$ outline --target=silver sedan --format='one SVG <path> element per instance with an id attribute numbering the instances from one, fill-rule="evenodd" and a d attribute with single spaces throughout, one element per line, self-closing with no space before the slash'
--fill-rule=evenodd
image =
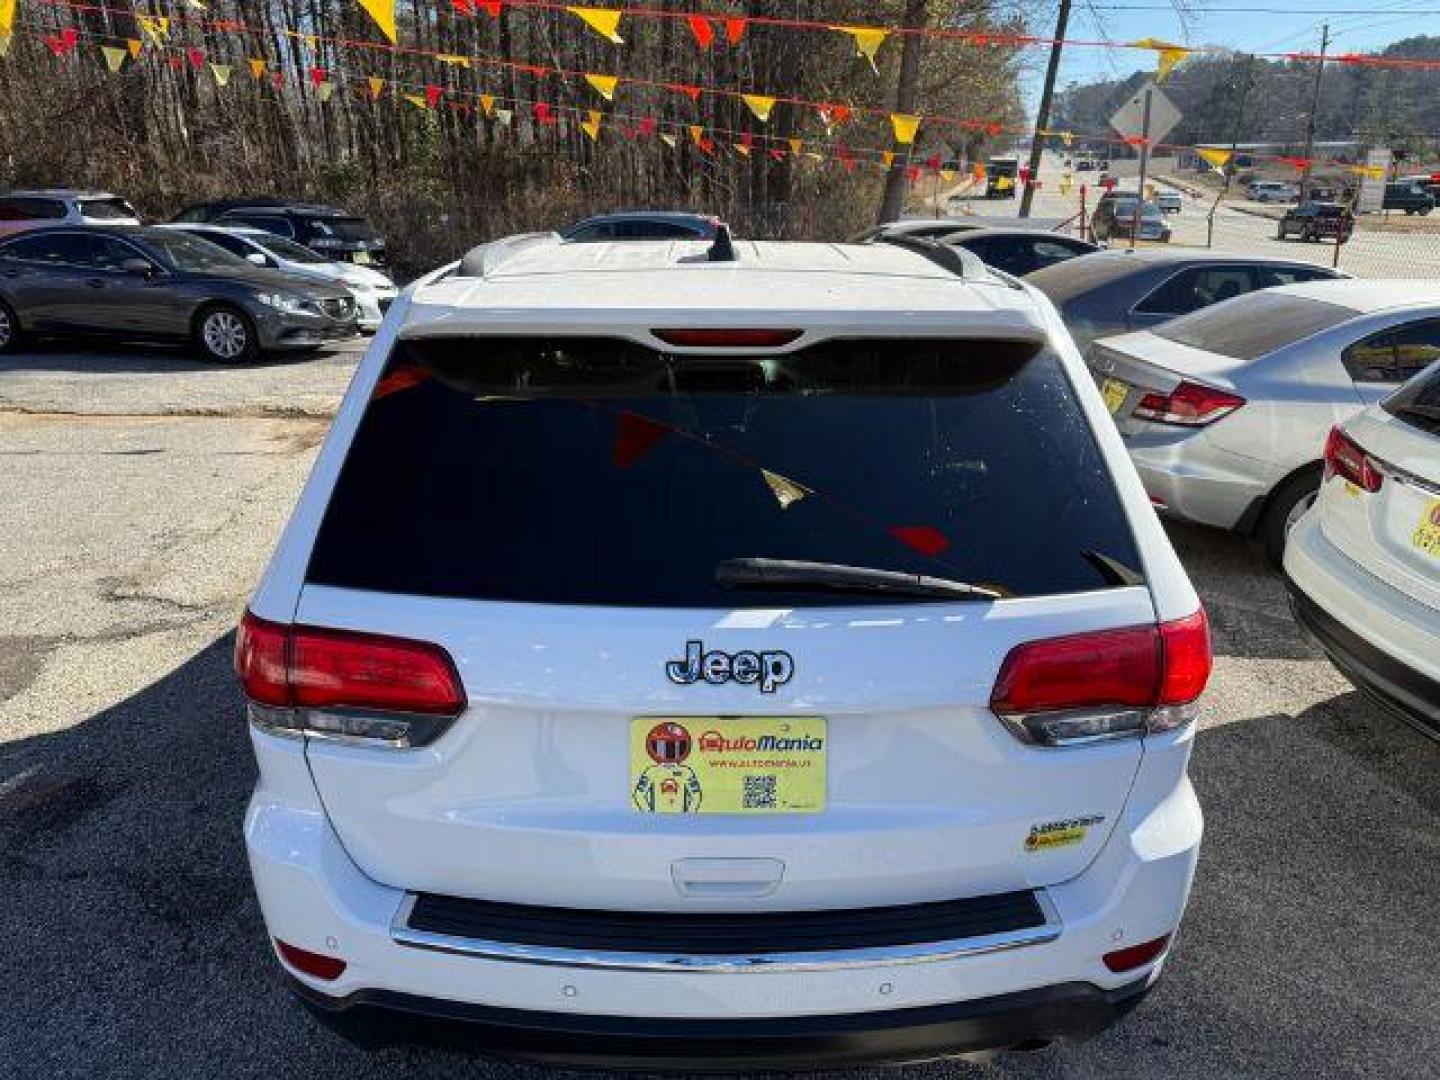
<path id="1" fill-rule="evenodd" d="M 1103 339 L 1091 345 L 1086 358 L 1154 505 L 1164 514 L 1255 535 L 1278 566 L 1289 529 L 1314 499 L 1322 476 L 1324 443 L 1329 429 L 1392 392 L 1400 383 L 1440 357 L 1440 284 L 1417 281 L 1333 280 L 1266 289 L 1209 307 L 1148 330 Z"/>

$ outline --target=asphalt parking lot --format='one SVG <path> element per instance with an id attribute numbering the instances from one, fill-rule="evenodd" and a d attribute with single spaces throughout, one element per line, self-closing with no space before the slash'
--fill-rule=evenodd
<path id="1" fill-rule="evenodd" d="M 324 1078 L 540 1076 L 542 1069 L 493 1061 L 465 1048 L 357 1050 L 315 1024 L 282 990 L 248 880 L 239 826 L 254 771 L 230 666 L 231 630 L 299 488 L 356 356 L 355 350 L 247 369 L 202 368 L 183 353 L 54 351 L 0 359 L 0 945 L 0 1074 L 11 1078 L 285 1076 Z M 1171 533 L 1210 611 L 1218 657 L 1191 770 L 1207 814 L 1206 843 L 1179 949 L 1154 995 L 1124 1024 L 1089 1044 L 1007 1055 L 984 1067 L 947 1062 L 907 1068 L 897 1075 L 922 1078 L 1440 1077 L 1440 950 L 1434 930 L 1440 871 L 1440 747 L 1380 712 L 1351 688 L 1293 628 L 1278 580 L 1242 540 L 1205 530 L 1174 527 Z"/>

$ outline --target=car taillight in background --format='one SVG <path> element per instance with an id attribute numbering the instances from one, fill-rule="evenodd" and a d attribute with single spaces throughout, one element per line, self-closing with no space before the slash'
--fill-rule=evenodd
<path id="1" fill-rule="evenodd" d="M 1132 414 L 1135 418 L 1160 423 L 1198 428 L 1213 423 L 1244 405 L 1244 398 L 1222 390 L 1182 380 L 1175 389 L 1166 394 L 1147 393 L 1134 408 Z"/>
<path id="2" fill-rule="evenodd" d="M 1325 480 L 1337 476 L 1371 493 L 1379 491 L 1383 483 L 1383 474 L 1376 463 L 1361 446 L 1348 436 L 1338 426 L 1332 428 L 1327 439 L 1325 449 Z"/>
<path id="3" fill-rule="evenodd" d="M 1086 633 L 1023 643 L 1013 648 L 1003 663 L 992 694 L 991 708 L 1013 734 L 1027 743 L 1056 746 L 1168 731 L 1192 722 L 1197 712 L 1195 703 L 1208 680 L 1212 662 L 1207 620 L 1203 608 L 1188 617 L 1163 623 Z"/>
<path id="4" fill-rule="evenodd" d="M 237 633 L 234 664 L 250 706 L 251 719 L 260 727 L 273 732 L 352 740 L 398 747 L 419 746 L 434 739 L 467 705 L 464 690 L 449 654 L 435 644 L 361 632 L 273 623 L 246 612 Z"/>

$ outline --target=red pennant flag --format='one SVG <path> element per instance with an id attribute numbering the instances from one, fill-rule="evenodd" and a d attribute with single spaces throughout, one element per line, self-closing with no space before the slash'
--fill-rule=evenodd
<path id="1" fill-rule="evenodd" d="M 48 35 L 43 39 L 47 47 L 57 58 L 63 56 L 75 50 L 78 44 L 78 31 L 74 28 L 66 28 L 56 35 Z"/>
<path id="2" fill-rule="evenodd" d="M 646 454 L 668 434 L 671 428 L 634 413 L 626 411 L 618 415 L 615 434 L 612 444 L 612 462 L 616 468 L 628 468 Z"/>
<path id="3" fill-rule="evenodd" d="M 456 14 L 468 16 L 475 16 L 474 0 L 451 0 L 452 6 Z"/>
<path id="4" fill-rule="evenodd" d="M 478 0 L 481 8 L 486 11 L 490 17 L 498 19 L 501 13 L 502 5 L 501 0 Z"/>
<path id="5" fill-rule="evenodd" d="M 640 121 L 638 129 L 639 134 L 647 137 L 654 134 L 656 127 L 656 122 L 653 118 L 647 117 L 643 117 Z"/>
<path id="6" fill-rule="evenodd" d="M 673 89 L 688 96 L 692 102 L 697 102 L 702 92 L 701 87 L 682 84 L 674 84 Z"/>
<path id="7" fill-rule="evenodd" d="M 700 49 L 708 49 L 714 40 L 715 32 L 708 19 L 702 15 L 690 14 L 687 18 L 687 23 Z"/>
<path id="8" fill-rule="evenodd" d="M 741 134 L 741 145 L 748 150 L 753 148 L 754 142 L 754 138 L 752 132 L 746 131 Z"/>
<path id="9" fill-rule="evenodd" d="M 986 125 L 986 131 L 993 137 L 998 137 L 1004 130 L 1003 125 L 997 122 L 991 122 Z"/>
<path id="10" fill-rule="evenodd" d="M 946 550 L 950 545 L 950 541 L 943 533 L 931 526 L 921 525 L 919 526 L 893 526 L 888 529 L 889 534 L 920 554 L 932 557 Z"/>
<path id="11" fill-rule="evenodd" d="M 424 90 L 425 98 L 428 105 L 431 109 L 435 109 L 438 105 L 442 96 L 442 91 L 439 86 L 432 84 L 427 84 Z"/>
<path id="12" fill-rule="evenodd" d="M 544 102 L 536 102 L 533 107 L 534 117 L 543 125 L 552 125 L 556 123 L 556 119 L 553 114 L 552 106 Z"/>
<path id="13" fill-rule="evenodd" d="M 818 110 L 823 123 L 828 127 L 845 123 L 850 117 L 852 112 L 849 106 L 830 104 L 820 106 Z"/>
<path id="14" fill-rule="evenodd" d="M 938 174 L 940 170 L 940 155 L 936 153 L 930 156 L 926 162 L 926 168 L 934 174 Z"/>
<path id="15" fill-rule="evenodd" d="M 192 67 L 198 69 L 202 67 L 204 62 L 204 54 L 202 49 L 192 47 L 187 49 L 187 57 Z"/>
<path id="16" fill-rule="evenodd" d="M 743 18 L 727 18 L 725 22 L 726 28 L 726 37 L 728 44 L 733 46 L 738 44 L 744 35 L 747 21 Z"/>
<path id="17" fill-rule="evenodd" d="M 771 158 L 777 161 L 783 161 L 785 157 L 785 151 L 779 148 L 773 147 L 769 149 L 768 153 Z"/>
<path id="18" fill-rule="evenodd" d="M 906 175 L 908 180 L 913 184 L 919 180 L 921 173 L 920 166 L 912 165 L 906 168 Z"/>
<path id="19" fill-rule="evenodd" d="M 312 85 L 316 87 L 326 81 L 327 74 L 324 68 L 320 67 L 312 67 L 309 71 L 309 78 Z"/>

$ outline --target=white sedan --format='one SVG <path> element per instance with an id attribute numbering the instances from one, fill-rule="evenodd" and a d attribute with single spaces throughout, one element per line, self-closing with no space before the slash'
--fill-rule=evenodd
<path id="1" fill-rule="evenodd" d="M 1387 399 L 1332 430 L 1326 449 L 1325 479 L 1314 507 L 1297 524 L 1286 547 L 1284 565 L 1296 618 L 1352 682 L 1404 719 L 1440 740 L 1440 364 L 1435 364 Z"/>
<path id="2" fill-rule="evenodd" d="M 181 230 L 205 239 L 256 265 L 345 286 L 354 297 L 357 307 L 357 324 L 361 330 L 373 331 L 377 329 L 398 292 L 395 282 L 377 270 L 351 263 L 331 261 L 296 242 L 259 229 L 200 223 L 171 223 L 160 227 Z"/>

